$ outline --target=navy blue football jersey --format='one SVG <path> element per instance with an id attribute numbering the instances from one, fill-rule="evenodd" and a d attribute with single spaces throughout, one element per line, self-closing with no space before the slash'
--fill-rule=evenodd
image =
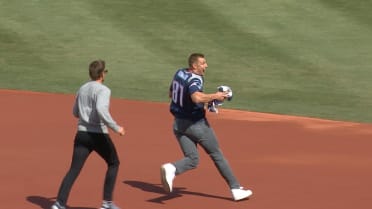
<path id="1" fill-rule="evenodd" d="M 205 111 L 203 103 L 196 104 L 192 101 L 191 96 L 194 93 L 198 91 L 203 92 L 203 83 L 204 79 L 202 76 L 194 74 L 195 73 L 188 72 L 187 68 L 183 68 L 178 70 L 175 74 L 171 83 L 170 88 L 171 101 L 170 106 L 170 112 L 177 118 L 189 119 L 195 121 L 201 119 L 205 117 Z"/>

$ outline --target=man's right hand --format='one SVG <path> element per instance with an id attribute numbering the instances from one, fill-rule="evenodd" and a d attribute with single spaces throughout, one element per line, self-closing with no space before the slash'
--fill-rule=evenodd
<path id="1" fill-rule="evenodd" d="M 228 92 L 216 92 L 215 95 L 215 99 L 219 101 L 224 101 L 228 96 Z"/>
<path id="2" fill-rule="evenodd" d="M 123 136 L 125 133 L 125 131 L 123 127 L 120 127 L 117 133 L 121 136 Z"/>

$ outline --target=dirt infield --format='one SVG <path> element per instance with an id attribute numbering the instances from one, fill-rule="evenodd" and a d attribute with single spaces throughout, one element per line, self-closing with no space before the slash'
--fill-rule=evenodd
<path id="1" fill-rule="evenodd" d="M 165 194 L 160 186 L 159 167 L 163 163 L 180 159 L 181 152 L 171 130 L 172 120 L 166 103 L 150 103 L 113 99 L 111 109 L 115 120 L 125 125 L 127 133 L 124 137 L 112 134 L 113 140 L 117 147 L 121 162 L 115 193 L 115 202 L 124 209 L 189 209 L 193 208 L 234 209 L 352 209 L 372 209 L 372 125 L 266 114 L 222 109 L 218 115 L 208 114 L 209 119 L 219 139 L 223 151 L 241 184 L 253 190 L 254 194 L 249 200 L 238 202 L 232 201 L 227 186 L 209 158 L 201 149 L 201 162 L 197 169 L 179 176 L 175 180 L 175 193 Z M 0 174 L 1 184 L 0 191 L 2 208 L 31 209 L 38 208 L 49 209 L 56 195 L 61 179 L 67 171 L 71 160 L 73 138 L 76 130 L 76 121 L 71 114 L 74 95 L 67 95 L 0 90 L 1 118 L 1 140 L 0 155 L 1 169 Z M 100 203 L 106 164 L 95 154 L 91 154 L 71 192 L 68 204 L 72 209 L 96 209 Z"/>

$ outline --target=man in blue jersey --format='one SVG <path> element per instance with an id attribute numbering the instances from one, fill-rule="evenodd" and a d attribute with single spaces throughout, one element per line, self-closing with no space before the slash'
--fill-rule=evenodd
<path id="1" fill-rule="evenodd" d="M 189 56 L 188 62 L 189 67 L 178 70 L 175 74 L 171 83 L 170 88 L 169 95 L 171 99 L 170 110 L 174 117 L 173 130 L 185 157 L 172 163 L 166 163 L 161 166 L 161 179 L 164 189 L 168 192 L 172 192 L 173 185 L 173 181 L 176 175 L 179 175 L 191 169 L 196 168 L 199 163 L 199 155 L 196 148 L 198 144 L 204 149 L 214 162 L 219 172 L 229 186 L 233 199 L 236 201 L 244 199 L 252 195 L 252 190 L 243 189 L 237 180 L 232 171 L 220 148 L 216 137 L 205 116 L 205 104 L 214 100 L 221 101 L 228 97 L 228 92 L 218 92 L 210 94 L 203 93 L 203 86 L 205 71 L 208 66 L 204 55 L 199 53 L 194 53 Z"/>
<path id="2" fill-rule="evenodd" d="M 82 85 L 78 91 L 76 97 L 73 107 L 73 114 L 78 120 L 78 129 L 75 136 L 72 160 L 71 165 L 60 186 L 56 200 L 50 209 L 65 209 L 67 200 L 72 187 L 82 168 L 86 160 L 92 151 L 98 153 L 100 157 L 104 159 L 107 165 L 107 169 L 104 183 L 103 200 L 101 209 L 120 209 L 112 202 L 113 196 L 113 192 L 119 166 L 119 160 L 116 149 L 109 135 L 108 128 L 121 135 L 125 134 L 124 128 L 116 123 L 111 116 L 109 109 L 111 90 L 103 84 L 108 71 L 105 68 L 105 61 L 101 60 L 95 60 L 89 64 L 89 75 L 91 80 Z"/>

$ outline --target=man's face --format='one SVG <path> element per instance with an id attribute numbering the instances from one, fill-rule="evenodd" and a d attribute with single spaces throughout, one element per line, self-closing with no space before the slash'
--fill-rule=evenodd
<path id="1" fill-rule="evenodd" d="M 102 73 L 101 76 L 102 80 L 102 84 L 105 80 L 106 75 L 108 72 L 108 71 L 106 68 Z"/>
<path id="2" fill-rule="evenodd" d="M 208 66 L 205 58 L 199 57 L 197 61 L 193 64 L 194 72 L 194 73 L 199 75 L 204 76 L 206 69 Z"/>

